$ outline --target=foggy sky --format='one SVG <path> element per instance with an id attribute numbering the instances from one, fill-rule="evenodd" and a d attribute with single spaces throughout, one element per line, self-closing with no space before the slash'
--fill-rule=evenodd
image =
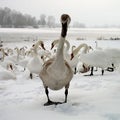
<path id="1" fill-rule="evenodd" d="M 41 14 L 51 15 L 55 16 L 57 22 L 59 23 L 59 21 L 61 14 L 65 13 L 70 14 L 72 21 L 72 22 L 79 21 L 80 23 L 84 23 L 89 26 L 102 25 L 119 25 L 120 27 L 120 13 L 119 15 L 120 7 L 120 0 L 0 0 L 0 7 L 9 7 L 10 9 L 14 9 L 23 13 L 24 14 L 29 14 L 36 17 L 37 19 L 39 18 Z"/>

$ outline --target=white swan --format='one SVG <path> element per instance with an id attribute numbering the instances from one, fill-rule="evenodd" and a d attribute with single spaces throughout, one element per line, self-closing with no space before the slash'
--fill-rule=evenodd
<path id="1" fill-rule="evenodd" d="M 75 75 L 76 73 L 76 66 L 78 62 L 78 58 L 76 55 L 71 61 L 71 56 L 69 52 L 70 46 L 70 42 L 69 44 L 68 40 L 65 40 L 65 44 L 66 46 L 64 48 L 64 57 L 65 59 L 69 64 L 74 72 Z M 51 49 L 56 45 L 58 44 L 59 40 L 54 40 L 51 45 Z M 75 46 L 72 46 L 72 52 L 75 48 Z"/>
<path id="2" fill-rule="evenodd" d="M 49 93 L 48 88 L 49 88 L 53 90 L 58 90 L 63 88 L 64 86 L 65 88 L 65 101 L 63 102 L 67 102 L 67 98 L 69 85 L 71 80 L 73 76 L 73 72 L 70 66 L 64 59 L 64 53 L 63 53 L 65 37 L 66 37 L 68 25 L 69 24 L 71 19 L 70 19 L 69 15 L 65 14 L 64 13 L 61 17 L 61 21 L 62 27 L 61 35 L 57 49 L 57 51 L 56 56 L 52 59 L 49 60 L 44 63 L 43 68 L 40 73 L 39 75 L 42 81 L 43 81 L 44 89 L 45 87 L 45 92 L 47 96 L 48 102 L 43 105 L 46 105 L 57 104 L 61 102 L 52 102 L 49 97 Z"/>
<path id="3" fill-rule="evenodd" d="M 45 49 L 44 46 L 43 41 L 39 40 L 36 44 L 35 43 L 32 49 L 33 53 L 33 56 L 29 61 L 27 65 L 27 67 L 30 72 L 30 78 L 32 79 L 33 78 L 32 73 L 39 74 L 42 68 L 43 63 L 42 62 L 41 57 L 40 59 L 40 55 L 38 55 L 38 50 L 37 50 L 40 44 L 40 47 L 41 45 L 43 49 Z"/>
<path id="4" fill-rule="evenodd" d="M 15 80 L 16 78 L 16 76 L 14 72 L 10 70 L 8 70 L 7 69 L 9 69 L 10 66 L 10 69 L 13 67 L 11 65 L 6 67 L 8 67 L 6 70 L 5 68 L 3 68 L 0 64 L 0 80 Z"/>
<path id="5" fill-rule="evenodd" d="M 4 49 L 2 48 L 0 48 L 0 61 L 4 61 L 5 53 L 4 54 Z"/>
<path id="6" fill-rule="evenodd" d="M 3 68 L 8 69 L 8 66 L 11 66 L 12 71 L 14 67 L 15 69 L 15 64 L 10 60 L 5 58 L 9 56 L 6 56 L 6 54 L 4 50 L 4 48 L 0 48 L 0 51 L 2 55 L 0 62 L 0 64 Z"/>
<path id="7" fill-rule="evenodd" d="M 71 56 L 71 60 L 74 59 L 75 56 L 78 60 L 76 67 L 77 71 L 76 69 L 76 72 L 80 70 L 78 69 L 81 69 L 80 72 L 83 73 L 89 71 L 89 66 L 83 62 L 82 64 L 81 61 L 79 59 L 79 52 L 80 50 L 82 54 L 87 54 L 85 53 L 89 52 L 90 49 L 92 49 L 90 45 L 89 47 L 86 43 L 81 43 L 83 44 L 80 44 L 77 48 L 72 51 Z M 82 69 L 81 68 L 79 68 L 81 65 Z M 82 48 L 82 52 L 81 50 Z"/>
<path id="8" fill-rule="evenodd" d="M 91 74 L 89 75 L 93 75 L 93 67 L 97 67 L 102 68 L 102 76 L 104 73 L 104 69 L 109 68 L 107 67 L 112 67 L 111 59 L 109 55 L 108 55 L 102 50 L 94 50 L 94 51 L 84 54 L 80 54 L 80 55 L 79 59 L 84 63 L 90 66 L 91 66 Z M 77 51 L 73 51 L 72 55 L 74 56 L 75 55 Z"/>

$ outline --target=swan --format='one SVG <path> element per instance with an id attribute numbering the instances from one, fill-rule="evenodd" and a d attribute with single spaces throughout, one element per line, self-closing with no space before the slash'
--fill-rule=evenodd
<path id="1" fill-rule="evenodd" d="M 12 65 L 11 64 L 7 66 L 9 68 L 6 69 L 0 65 L 0 80 L 8 80 L 12 79 L 15 80 L 16 79 L 16 75 L 15 74 L 12 70 Z M 10 67 L 11 70 L 9 70 Z"/>
<path id="2" fill-rule="evenodd" d="M 0 61 L 0 65 L 4 68 L 7 69 L 9 65 L 12 70 L 13 70 L 14 67 L 15 69 L 15 64 L 10 60 L 6 59 L 6 54 L 4 50 L 4 48 L 0 48 L 0 52 L 2 56 Z M 8 57 L 8 56 L 7 55 L 7 57 Z"/>
<path id="3" fill-rule="evenodd" d="M 41 70 L 42 66 L 42 64 L 43 64 L 41 59 L 40 56 L 39 54 L 38 56 L 38 50 L 37 50 L 39 46 L 39 45 L 44 49 L 45 49 L 44 46 L 43 41 L 39 40 L 39 41 L 35 43 L 32 49 L 31 49 L 33 53 L 33 57 L 28 61 L 27 68 L 30 72 L 30 78 L 32 79 L 33 78 L 32 73 L 39 74 Z"/>
<path id="4" fill-rule="evenodd" d="M 65 45 L 64 50 L 64 57 L 65 59 L 69 64 L 74 72 L 75 75 L 76 73 L 76 66 L 78 62 L 78 58 L 76 55 L 71 61 L 70 57 L 71 58 L 69 51 L 70 47 L 70 42 L 69 44 L 68 40 L 65 40 L 66 47 Z M 51 44 L 51 48 L 52 50 L 54 46 L 58 44 L 59 40 L 54 40 Z M 75 48 L 75 46 L 72 46 L 72 52 Z"/>
<path id="5" fill-rule="evenodd" d="M 100 50 L 92 50 L 94 51 L 84 54 L 80 54 L 79 58 L 80 60 L 81 61 L 86 64 L 90 66 L 91 67 L 91 71 L 90 76 L 94 75 L 93 74 L 93 67 L 97 67 L 102 68 L 102 76 L 104 73 L 104 69 L 108 68 L 109 67 L 113 68 L 111 67 L 113 67 L 111 61 L 111 59 L 109 55 L 104 52 L 106 51 Z M 72 57 L 79 51 L 77 50 L 76 50 L 71 54 L 72 56 Z"/>
<path id="6" fill-rule="evenodd" d="M 89 66 L 87 64 L 83 63 L 81 63 L 81 61 L 79 59 L 79 53 L 78 55 L 79 51 L 81 51 L 82 48 L 82 53 L 84 54 L 88 52 L 89 52 L 90 49 L 92 49 L 92 47 L 87 45 L 86 43 L 81 43 L 83 44 L 80 44 L 77 48 L 72 51 L 71 56 L 71 60 L 75 57 L 77 57 L 78 61 L 76 67 L 77 71 L 76 69 L 76 73 L 80 68 L 78 67 L 82 65 L 82 70 L 79 71 L 82 73 L 89 71 Z"/>
<path id="7" fill-rule="evenodd" d="M 49 93 L 48 88 L 50 88 L 52 90 L 59 90 L 63 88 L 64 86 L 65 88 L 65 101 L 62 103 L 66 103 L 67 102 L 68 90 L 70 84 L 70 80 L 71 81 L 73 76 L 73 72 L 70 66 L 67 61 L 64 60 L 64 53 L 63 53 L 65 37 L 66 37 L 67 33 L 68 26 L 71 20 L 71 19 L 68 14 L 65 14 L 61 15 L 61 21 L 62 27 L 61 34 L 59 42 L 57 49 L 57 52 L 55 57 L 51 59 L 50 59 L 44 63 L 43 67 L 39 75 L 41 80 L 42 80 L 45 90 L 45 92 L 47 96 L 47 101 L 48 99 L 47 103 L 44 104 L 44 106 L 55 104 L 61 104 L 61 102 L 55 102 L 51 101 L 49 97 Z"/>
<path id="8" fill-rule="evenodd" d="M 4 54 L 4 49 L 2 48 L 0 48 L 0 61 L 4 61 L 5 53 Z"/>
<path id="9" fill-rule="evenodd" d="M 15 64 L 18 64 L 19 60 L 23 59 L 22 58 L 20 55 L 20 51 L 18 47 L 15 47 L 13 53 L 14 54 L 7 54 L 9 55 L 5 57 L 5 59 L 11 61 Z"/>

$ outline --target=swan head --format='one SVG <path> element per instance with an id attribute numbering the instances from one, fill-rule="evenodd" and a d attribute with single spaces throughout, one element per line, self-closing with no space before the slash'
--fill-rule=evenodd
<path id="1" fill-rule="evenodd" d="M 38 48 L 36 47 L 41 46 L 42 48 L 42 49 L 46 50 L 44 46 L 44 44 L 42 40 L 40 40 L 31 46 L 34 48 Z"/>
<path id="2" fill-rule="evenodd" d="M 90 52 L 88 51 L 92 50 L 94 49 L 90 46 L 89 45 L 87 51 Z"/>
<path id="3" fill-rule="evenodd" d="M 67 14 L 62 14 L 61 17 L 61 22 L 62 24 L 66 24 L 66 22 L 68 26 L 71 20 L 70 16 Z"/>
<path id="4" fill-rule="evenodd" d="M 58 40 L 54 40 L 51 44 L 51 51 L 53 49 L 55 45 L 60 41 Z"/>
<path id="5" fill-rule="evenodd" d="M 74 49 L 71 54 L 71 56 L 70 60 L 72 60 L 77 53 L 76 49 L 75 51 Z"/>
<path id="6" fill-rule="evenodd" d="M 68 25 L 70 24 L 71 19 L 69 15 L 67 14 L 62 14 L 61 17 L 62 31 L 61 36 L 64 37 L 66 36 L 67 32 Z"/>
<path id="7" fill-rule="evenodd" d="M 80 71 L 81 73 L 85 73 L 89 71 L 90 70 L 90 66 L 87 65 L 83 63 L 82 68 Z"/>

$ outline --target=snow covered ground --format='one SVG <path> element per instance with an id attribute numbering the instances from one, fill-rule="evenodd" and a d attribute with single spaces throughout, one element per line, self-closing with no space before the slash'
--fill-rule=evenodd
<path id="1" fill-rule="evenodd" d="M 95 76 L 84 76 L 84 74 L 90 74 L 88 73 L 80 74 L 78 73 L 74 76 L 72 80 L 70 85 L 68 98 L 68 102 L 64 104 L 47 106 L 47 107 L 43 106 L 43 105 L 47 100 L 42 83 L 42 82 L 38 76 L 39 75 L 34 75 L 33 79 L 32 81 L 29 77 L 29 73 L 27 70 L 23 72 L 21 68 L 19 68 L 19 70 L 15 72 L 16 74 L 17 79 L 15 80 L 0 80 L 0 120 L 42 120 L 40 119 L 49 120 L 104 120 L 120 120 L 120 70 L 116 69 L 114 72 L 110 72 L 106 71 L 103 77 L 101 74 L 100 68 L 97 72 L 95 70 L 94 75 Z M 69 37 L 69 29 L 68 31 L 68 35 L 69 41 L 71 45 L 75 45 L 77 46 L 82 43 L 86 43 L 94 48 L 95 46 L 95 40 L 76 40 L 75 38 L 79 37 L 79 36 L 74 36 L 76 35 L 71 32 L 71 36 L 73 35 L 74 37 Z M 120 44 L 120 41 L 102 40 L 98 42 L 99 47 L 108 48 L 119 48 Z M 50 90 L 50 98 L 55 101 L 64 101 L 64 88 L 58 91 L 54 91 Z M 45 47 L 50 50 L 50 44 L 52 40 L 59 38 L 59 32 L 56 32 L 56 36 L 52 36 L 49 31 L 42 37 L 46 38 L 44 39 Z M 17 42 L 17 39 L 15 43 L 11 42 L 10 44 L 9 42 L 3 43 L 5 47 L 7 46 L 12 47 L 12 48 L 16 46 L 20 47 L 25 45 L 30 46 L 36 41 L 31 41 Z M 53 37 L 49 38 L 49 35 Z M 77 34 L 78 35 L 79 35 L 79 30 Z M 1 31 L 0 34 L 2 36 Z"/>

